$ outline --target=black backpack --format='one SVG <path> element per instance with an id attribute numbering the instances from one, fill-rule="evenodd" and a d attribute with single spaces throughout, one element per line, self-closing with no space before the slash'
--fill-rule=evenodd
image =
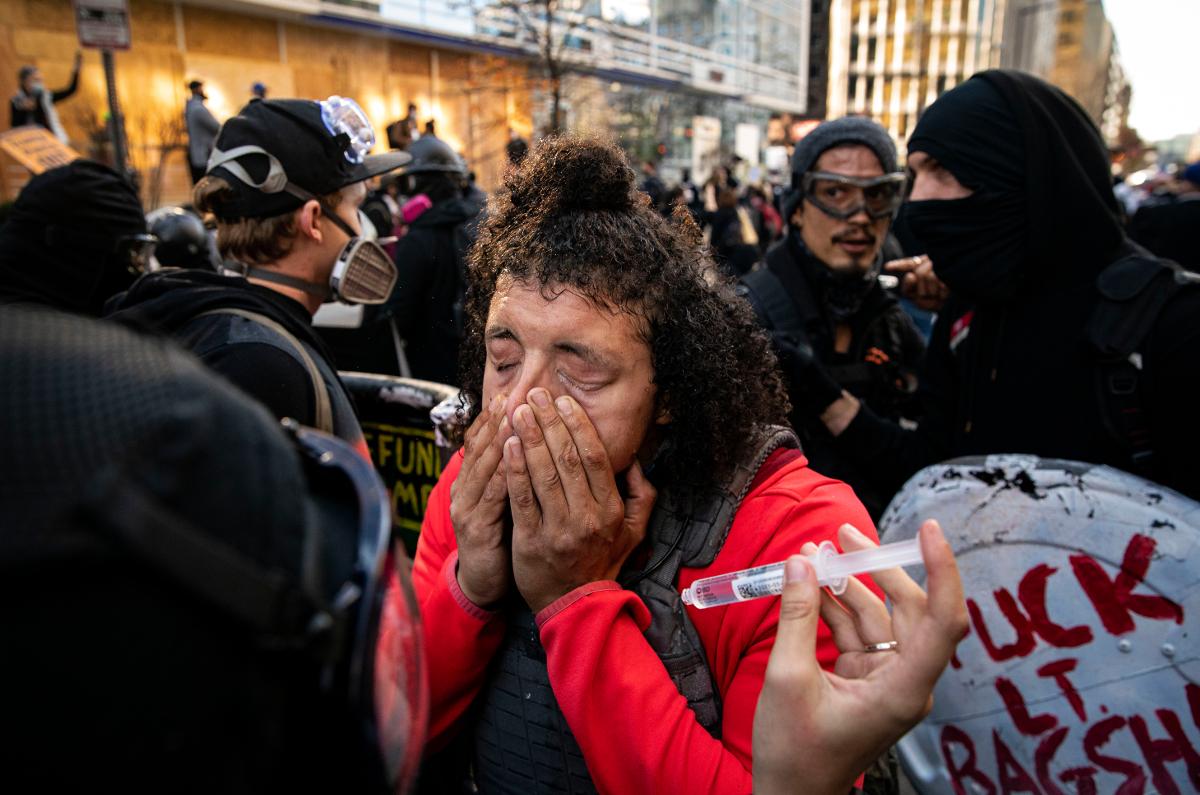
<path id="1" fill-rule="evenodd" d="M 1101 417 L 1108 434 L 1120 444 L 1128 457 L 1130 472 L 1154 480 L 1154 453 L 1143 392 L 1143 348 L 1163 309 L 1173 297 L 1183 290 L 1200 288 L 1200 274 L 1189 272 L 1173 261 L 1158 258 L 1136 244 L 1129 243 L 1123 256 L 1107 266 L 1096 279 L 1100 299 L 1089 320 L 1085 336 L 1097 356 L 1096 387 Z"/>

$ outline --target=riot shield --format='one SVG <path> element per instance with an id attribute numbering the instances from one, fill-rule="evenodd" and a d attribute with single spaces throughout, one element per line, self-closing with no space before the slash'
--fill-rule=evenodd
<path id="1" fill-rule="evenodd" d="M 457 400 L 458 390 L 448 385 L 408 378 L 356 372 L 340 372 L 339 375 L 353 397 L 370 455 L 391 496 L 393 527 L 398 537 L 403 540 L 410 556 L 415 556 L 417 539 L 430 493 L 454 449 L 441 437 L 430 416 L 431 409 L 448 400 Z"/>
<path id="2" fill-rule="evenodd" d="M 1114 468 L 1027 456 L 991 456 L 959 459 L 921 470 L 904 487 L 887 509 L 878 528 L 885 542 L 911 539 L 924 518 L 938 519 L 956 553 L 965 588 L 971 628 L 935 688 L 933 712 L 897 746 L 906 774 L 921 793 L 1172 793 L 1200 791 L 1200 502 Z"/>

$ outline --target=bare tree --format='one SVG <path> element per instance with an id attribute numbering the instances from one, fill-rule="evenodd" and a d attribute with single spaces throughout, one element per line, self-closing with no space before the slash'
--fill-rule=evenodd
<path id="1" fill-rule="evenodd" d="M 579 0 L 471 0 L 470 5 L 477 16 L 484 6 L 508 13 L 516 23 L 519 40 L 528 43 L 536 50 L 538 68 L 545 80 L 550 100 L 550 120 L 546 131 L 551 134 L 561 132 L 563 125 L 562 112 L 564 81 L 567 75 L 581 70 L 582 62 L 573 53 L 574 34 L 584 19 L 578 11 L 580 4 Z"/>

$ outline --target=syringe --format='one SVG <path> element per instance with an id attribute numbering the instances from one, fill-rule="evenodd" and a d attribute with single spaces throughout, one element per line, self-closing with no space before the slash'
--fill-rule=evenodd
<path id="1" fill-rule="evenodd" d="M 839 554 L 831 541 L 824 541 L 809 558 L 821 586 L 829 587 L 835 595 L 845 591 L 850 576 L 896 567 L 924 563 L 918 537 L 909 540 L 852 552 Z M 682 592 L 682 599 L 685 604 L 700 608 L 719 606 L 783 593 L 785 562 L 779 562 L 697 580 Z"/>

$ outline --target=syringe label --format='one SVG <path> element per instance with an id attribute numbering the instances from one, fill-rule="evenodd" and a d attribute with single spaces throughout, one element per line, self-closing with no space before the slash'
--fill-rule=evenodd
<path id="1" fill-rule="evenodd" d="M 783 588 L 784 582 L 783 571 L 761 573 L 751 576 L 738 578 L 733 581 L 732 586 L 734 594 L 739 601 L 780 594 Z"/>

